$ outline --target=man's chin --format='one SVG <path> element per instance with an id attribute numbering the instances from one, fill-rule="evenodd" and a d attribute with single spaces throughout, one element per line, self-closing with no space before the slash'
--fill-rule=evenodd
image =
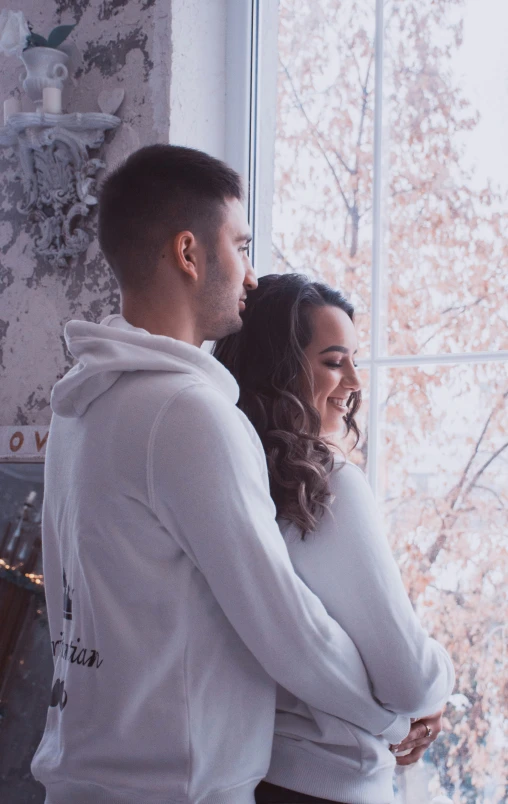
<path id="1" fill-rule="evenodd" d="M 239 333 L 243 326 L 243 321 L 238 313 L 236 320 L 232 320 L 220 326 L 217 326 L 217 330 L 215 334 L 212 339 L 214 340 L 218 340 L 227 336 Z"/>

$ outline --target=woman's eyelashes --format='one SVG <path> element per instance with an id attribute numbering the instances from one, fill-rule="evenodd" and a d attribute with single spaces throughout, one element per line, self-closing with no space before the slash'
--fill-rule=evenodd
<path id="1" fill-rule="evenodd" d="M 325 362 L 325 365 L 331 368 L 338 369 L 345 367 L 343 362 L 338 363 L 328 362 L 329 361 Z M 357 363 L 353 362 L 353 366 L 355 369 L 359 366 L 358 365 Z"/>

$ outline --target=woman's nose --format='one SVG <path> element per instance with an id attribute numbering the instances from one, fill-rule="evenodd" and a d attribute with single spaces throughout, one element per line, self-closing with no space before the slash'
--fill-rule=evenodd
<path id="1" fill-rule="evenodd" d="M 361 389 L 361 384 L 357 373 L 354 367 L 352 367 L 351 370 L 344 375 L 342 380 L 342 384 L 345 388 L 351 392 L 355 392 Z"/>

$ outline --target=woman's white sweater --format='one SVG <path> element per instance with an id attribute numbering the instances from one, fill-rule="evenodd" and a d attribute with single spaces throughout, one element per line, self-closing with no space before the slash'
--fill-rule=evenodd
<path id="1" fill-rule="evenodd" d="M 337 461 L 331 477 L 331 490 L 334 498 L 316 530 L 302 541 L 298 529 L 286 521 L 280 522 L 291 559 L 297 573 L 322 601 L 330 615 L 339 622 L 358 648 L 368 673 L 374 697 L 389 710 L 417 717 L 434 713 L 444 705 L 454 686 L 454 671 L 446 651 L 423 630 L 411 606 L 387 540 L 381 531 L 379 517 L 371 490 L 362 471 L 353 464 Z M 388 740 L 350 722 L 309 706 L 282 687 L 278 687 L 275 737 L 268 781 L 297 791 L 351 804 L 386 804 L 393 801 L 392 779 L 395 761 Z"/>

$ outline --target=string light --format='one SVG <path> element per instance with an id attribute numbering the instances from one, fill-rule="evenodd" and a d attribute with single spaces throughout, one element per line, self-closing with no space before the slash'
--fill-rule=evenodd
<path id="1" fill-rule="evenodd" d="M 43 586 L 43 575 L 39 575 L 32 573 L 24 573 L 17 569 L 9 565 L 4 559 L 0 558 L 0 569 L 2 569 L 9 573 L 13 573 L 16 577 L 20 578 L 24 578 L 31 583 L 39 586 Z"/>

